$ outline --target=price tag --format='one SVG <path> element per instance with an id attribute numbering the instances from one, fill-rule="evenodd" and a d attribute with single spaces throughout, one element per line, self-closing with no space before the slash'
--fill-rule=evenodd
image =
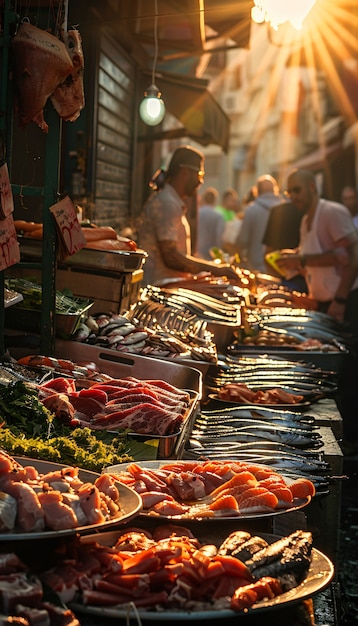
<path id="1" fill-rule="evenodd" d="M 54 216 L 59 234 L 59 240 L 61 250 L 60 253 L 61 258 L 63 259 L 76 253 L 87 244 L 77 217 L 75 206 L 69 196 L 67 196 L 50 208 L 50 210 Z"/>
<path id="2" fill-rule="evenodd" d="M 17 239 L 17 235 L 12 214 L 11 214 L 4 219 L 0 221 L 0 272 L 20 261 L 20 248 Z"/>
<path id="3" fill-rule="evenodd" d="M 9 177 L 7 164 L 5 162 L 0 168 L 0 219 L 3 219 L 10 215 L 14 210 L 14 206 L 12 192 Z"/>

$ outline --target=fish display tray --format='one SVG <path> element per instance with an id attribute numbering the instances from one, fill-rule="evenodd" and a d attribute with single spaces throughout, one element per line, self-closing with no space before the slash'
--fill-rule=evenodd
<path id="1" fill-rule="evenodd" d="M 185 444 L 190 434 L 198 412 L 202 395 L 202 373 L 198 370 L 176 363 L 166 362 L 153 358 L 136 355 L 122 354 L 110 349 L 103 349 L 97 346 L 62 340 L 56 340 L 56 356 L 78 362 L 94 362 L 104 374 L 117 378 L 132 376 L 142 380 L 162 380 L 190 393 L 190 400 L 183 424 L 179 432 L 166 436 L 155 436 L 136 434 L 136 438 L 142 441 L 152 438 L 158 439 L 158 455 L 162 458 L 168 458 L 174 455 L 177 459 L 182 456 Z"/>
<path id="2" fill-rule="evenodd" d="M 97 270 L 102 270 L 106 272 L 132 272 L 136 270 L 141 269 L 148 254 L 143 250 L 130 251 L 124 250 L 115 250 L 111 251 L 101 250 L 96 250 L 88 248 L 84 248 L 66 259 L 64 265 L 81 268 L 93 268 Z M 42 241 L 33 240 L 25 237 L 19 237 L 21 256 L 24 260 L 25 257 L 38 259 L 42 257 Z"/>
<path id="3" fill-rule="evenodd" d="M 348 350 L 334 352 L 289 350 L 282 348 L 274 348 L 270 346 L 241 346 L 236 349 L 231 349 L 228 353 L 240 357 L 259 355 L 263 354 L 271 357 L 285 359 L 291 361 L 299 361 L 315 365 L 325 371 L 340 372 L 349 353 Z"/>
<path id="4" fill-rule="evenodd" d="M 175 359 L 170 359 L 166 357 L 161 357 L 157 356 L 155 357 L 151 357 L 164 363 L 172 363 L 181 365 L 198 370 L 202 373 L 203 380 L 204 382 L 209 371 L 213 368 L 217 368 L 217 363 L 208 361 L 191 359 L 189 358 L 185 358 L 175 357 Z"/>

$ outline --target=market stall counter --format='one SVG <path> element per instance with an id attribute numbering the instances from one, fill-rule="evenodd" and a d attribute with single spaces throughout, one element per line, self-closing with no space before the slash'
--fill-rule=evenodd
<path id="1" fill-rule="evenodd" d="M 334 575 L 334 566 L 329 556 L 322 552 L 315 546 L 313 566 L 318 568 L 314 573 L 313 580 L 318 580 L 317 586 L 307 588 L 304 584 L 302 597 L 299 592 L 292 593 L 292 602 L 287 603 L 281 600 L 271 604 L 264 601 L 260 610 L 255 613 L 255 609 L 246 613 L 233 614 L 225 609 L 213 612 L 197 610 L 192 614 L 179 614 L 175 611 L 159 611 L 154 617 L 151 612 L 149 616 L 139 609 L 139 618 L 144 621 L 161 621 L 171 623 L 178 621 L 206 621 L 216 619 L 223 619 L 230 622 L 238 619 L 238 615 L 250 623 L 255 624 L 267 623 L 267 615 L 271 614 L 279 625 L 281 617 L 286 620 L 291 619 L 292 623 L 301 624 L 317 624 L 311 598 L 321 594 L 323 587 L 329 585 Z M 183 389 L 196 387 L 197 399 L 200 404 L 201 396 L 201 373 L 181 365 L 166 363 L 145 357 L 133 357 L 129 355 L 117 355 L 110 351 L 104 351 L 101 360 L 101 369 L 107 366 L 109 374 L 114 376 L 129 375 L 142 376 L 147 379 L 160 378 L 175 382 Z M 230 526 L 258 533 L 268 533 L 278 537 L 286 536 L 281 527 L 279 535 L 273 532 L 272 516 L 268 515 L 260 519 L 253 515 L 250 519 L 236 520 L 230 522 Z M 209 530 L 207 541 L 217 541 L 218 527 L 217 521 L 223 530 L 223 520 L 208 520 Z M 90 623 L 97 618 L 96 611 L 78 611 L 79 618 L 83 624 Z M 113 620 L 113 616 L 109 614 L 104 605 L 99 609 L 103 625 L 107 612 L 109 621 Z M 301 528 L 302 519 L 297 518 L 291 519 L 293 532 Z M 123 609 L 114 616 L 117 621 L 127 619 L 127 609 Z M 196 532 L 203 529 L 200 518 L 192 522 Z M 77 353 L 76 360 L 87 361 L 88 354 L 93 354 L 90 350 L 87 355 Z M 70 357 L 69 353 L 61 352 L 62 357 Z M 132 621 L 137 619 L 135 613 L 130 616 Z M 283 524 L 286 513 L 280 516 Z M 135 526 L 140 525 L 141 520 L 137 519 Z M 308 512 L 310 502 L 305 508 Z M 183 452 L 179 449 L 178 456 Z M 72 342 L 67 342 L 68 347 Z"/>

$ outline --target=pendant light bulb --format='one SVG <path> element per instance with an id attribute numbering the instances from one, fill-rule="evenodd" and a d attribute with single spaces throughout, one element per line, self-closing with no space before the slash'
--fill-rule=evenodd
<path id="1" fill-rule="evenodd" d="M 140 116 L 144 123 L 150 126 L 154 126 L 159 124 L 163 120 L 166 111 L 164 102 L 161 98 L 161 94 L 155 84 L 151 84 L 144 94 L 144 97 L 140 104 L 139 109 Z"/>

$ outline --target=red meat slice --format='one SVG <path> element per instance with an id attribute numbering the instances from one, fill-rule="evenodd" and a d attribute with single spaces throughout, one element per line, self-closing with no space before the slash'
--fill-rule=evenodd
<path id="1" fill-rule="evenodd" d="M 150 388 L 157 390 L 160 389 L 159 393 L 168 397 L 178 398 L 188 402 L 190 399 L 190 394 L 186 391 L 178 388 L 165 381 L 161 380 L 147 380 L 146 382 Z"/>
<path id="2" fill-rule="evenodd" d="M 117 400 L 130 397 L 134 394 L 146 394 L 149 398 L 158 399 L 158 395 L 153 391 L 146 387 L 141 385 L 139 385 L 134 388 L 120 388 L 116 391 L 113 392 L 109 395 L 111 396 L 110 401 Z"/>
<path id="3" fill-rule="evenodd" d="M 90 388 L 83 388 L 77 393 L 81 397 L 89 397 L 96 400 L 101 403 L 106 404 L 108 400 L 108 396 L 107 395 L 103 390 Z"/>
<path id="4" fill-rule="evenodd" d="M 71 404 L 75 409 L 76 413 L 80 413 L 90 418 L 94 415 L 103 410 L 105 405 L 101 402 L 94 398 L 81 396 L 80 395 L 70 394 L 69 396 L 69 400 Z"/>
<path id="5" fill-rule="evenodd" d="M 59 393 L 63 393 L 67 394 L 76 392 L 75 380 L 62 377 L 58 377 L 60 378 L 55 378 L 40 385 L 40 393 L 42 389 L 50 389 Z"/>
<path id="6" fill-rule="evenodd" d="M 91 422 L 91 428 L 96 429 L 127 429 L 139 434 L 168 435 L 177 432 L 183 420 L 183 416 L 153 405 L 148 403 L 143 403 L 136 407 L 127 409 L 122 411 L 117 411 L 111 414 L 101 414 L 94 416 Z"/>
<path id="7" fill-rule="evenodd" d="M 269 393 L 274 400 L 279 403 L 290 404 L 294 404 L 300 402 L 304 399 L 304 396 L 290 393 L 278 388 L 274 388 L 269 391 Z"/>
<path id="8" fill-rule="evenodd" d="M 143 403 L 148 404 L 159 407 L 165 410 L 169 410 L 173 413 L 177 414 L 183 412 L 185 409 L 184 403 L 177 401 L 174 405 L 169 407 L 161 401 L 141 393 L 137 394 L 132 392 L 127 398 L 118 399 L 114 399 L 108 402 L 104 412 L 111 413 L 132 407 L 136 406 Z"/>

